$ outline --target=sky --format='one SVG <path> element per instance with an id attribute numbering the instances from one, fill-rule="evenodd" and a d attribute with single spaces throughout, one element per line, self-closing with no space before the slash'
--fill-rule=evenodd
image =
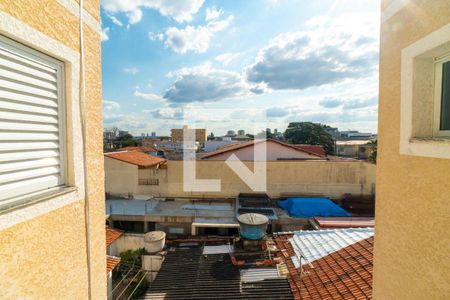
<path id="1" fill-rule="evenodd" d="M 289 122 L 309 121 L 322 123 L 344 130 L 358 130 L 364 132 L 377 132 L 379 27 L 379 2 L 374 0 L 183 0 L 102 0 L 102 62 L 104 127 L 109 128 L 114 126 L 136 135 L 154 132 L 158 135 L 168 135 L 171 128 L 179 128 L 184 124 L 205 128 L 217 136 L 225 134 L 229 130 L 243 129 L 252 133 L 265 128 L 285 130 Z"/>

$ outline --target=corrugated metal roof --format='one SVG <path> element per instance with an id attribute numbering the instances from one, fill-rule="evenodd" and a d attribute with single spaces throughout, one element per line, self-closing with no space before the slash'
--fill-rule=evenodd
<path id="1" fill-rule="evenodd" d="M 214 246 L 204 246 L 202 255 L 209 254 L 226 254 L 234 252 L 233 246 L 229 245 L 218 245 Z"/>
<path id="2" fill-rule="evenodd" d="M 229 254 L 220 254 L 202 255 L 201 248 L 194 248 L 188 249 L 176 248 L 175 251 L 169 251 L 154 282 L 150 286 L 143 299 L 154 300 L 159 299 L 163 300 L 174 299 L 222 299 L 226 300 L 235 299 L 293 299 L 292 293 L 287 279 L 283 278 L 266 279 L 255 282 L 241 282 L 240 268 L 232 264 Z"/>
<path id="3" fill-rule="evenodd" d="M 240 274 L 241 282 L 255 282 L 267 279 L 275 279 L 280 278 L 280 276 L 277 268 L 275 267 L 271 267 L 273 268 L 258 268 L 242 269 L 240 270 Z"/>
<path id="4" fill-rule="evenodd" d="M 374 232 L 373 228 L 353 228 L 349 229 L 304 231 L 296 231 L 289 241 L 292 245 L 298 260 L 302 257 L 301 261 L 303 265 L 309 262 L 310 263 L 314 261 L 355 243 L 373 236 Z"/>

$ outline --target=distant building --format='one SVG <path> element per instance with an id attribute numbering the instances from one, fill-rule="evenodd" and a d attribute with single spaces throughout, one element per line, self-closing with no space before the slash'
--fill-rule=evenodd
<path id="1" fill-rule="evenodd" d="M 340 133 L 338 129 L 339 128 L 330 127 L 325 128 L 323 129 L 328 133 L 334 138 L 338 138 Z"/>
<path id="2" fill-rule="evenodd" d="M 218 149 L 227 145 L 235 143 L 231 138 L 226 139 L 226 138 L 221 139 L 223 140 L 210 140 L 205 142 L 204 149 L 202 149 L 206 152 L 209 152 L 214 151 Z"/>
<path id="3" fill-rule="evenodd" d="M 129 194 L 137 195 L 142 194 L 157 194 L 159 190 L 158 186 L 160 183 L 161 176 L 166 176 L 160 172 L 160 168 L 166 164 L 167 160 L 162 158 L 146 154 L 139 151 L 122 151 L 118 152 L 113 152 L 104 154 L 105 178 L 105 192 L 112 194 L 119 194 L 126 196 Z"/>
<path id="4" fill-rule="evenodd" d="M 195 132 L 195 141 L 200 143 L 204 143 L 207 139 L 207 134 L 206 129 L 198 129 L 200 128 L 193 129 L 189 129 L 186 125 L 182 127 L 184 128 L 178 129 L 171 129 L 171 134 L 172 142 L 183 142 L 184 138 L 184 130 L 194 130 Z"/>
<path id="5" fill-rule="evenodd" d="M 337 140 L 369 140 L 373 139 L 373 134 L 371 133 L 362 133 L 358 131 L 354 130 L 350 130 L 352 131 L 340 131 L 337 137 Z"/>
<path id="6" fill-rule="evenodd" d="M 238 130 L 238 135 L 244 136 L 245 134 L 245 130 L 240 129 L 242 130 Z"/>
<path id="7" fill-rule="evenodd" d="M 231 137 L 236 136 L 236 132 L 233 130 L 228 130 L 226 135 L 224 136 Z"/>
<path id="8" fill-rule="evenodd" d="M 369 156 L 373 145 L 369 144 L 367 140 L 348 140 L 346 141 L 336 141 L 336 155 L 339 156 L 355 158 L 362 159 L 367 159 Z"/>

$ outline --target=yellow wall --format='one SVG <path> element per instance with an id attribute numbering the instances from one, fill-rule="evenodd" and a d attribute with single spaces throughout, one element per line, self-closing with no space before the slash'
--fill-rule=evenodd
<path id="1" fill-rule="evenodd" d="M 0 231 L 0 299 L 87 299 L 88 291 L 84 203 L 83 198 L 75 202 L 46 214 Z M 104 176 L 102 146 L 101 81 L 101 65 L 100 34 L 84 24 L 85 37 L 86 93 L 88 105 L 87 118 L 87 151 L 88 183 L 90 191 L 90 213 L 92 281 L 93 299 L 106 299 L 105 231 L 104 210 Z M 79 22 L 77 17 L 67 9 L 54 0 L 1 0 L 0 7 L 1 11 L 34 28 L 51 38 L 61 43 L 79 53 Z M 99 20 L 100 0 L 85 0 L 86 9 L 94 19 Z M 81 139 L 68 142 L 81 143 Z"/>
<path id="2" fill-rule="evenodd" d="M 267 165 L 267 188 L 269 196 L 276 197 L 298 194 L 318 194 L 340 199 L 346 192 L 356 195 L 370 195 L 374 193 L 375 187 L 375 165 L 363 162 L 329 162 L 307 161 L 269 161 Z M 197 161 L 197 179 L 222 179 L 222 189 L 221 193 L 183 192 L 183 161 L 169 161 L 166 169 L 159 169 L 160 186 L 137 186 L 137 179 L 138 170 L 135 166 L 105 157 L 106 191 L 114 195 L 126 195 L 130 193 L 136 195 L 148 195 L 168 197 L 213 197 L 217 198 L 234 197 L 243 192 L 251 192 L 250 188 L 222 161 Z M 249 166 L 251 162 L 245 162 Z"/>
<path id="3" fill-rule="evenodd" d="M 377 176 L 377 188 L 374 271 L 374 299 L 448 299 L 450 292 L 450 160 L 403 155 L 399 155 L 400 127 L 400 100 L 401 54 L 402 49 L 450 22 L 450 0 L 412 0 L 403 2 L 407 4 L 391 17 L 381 24 L 380 81 L 378 163 Z M 382 1 L 382 11 L 387 12 L 392 1 Z"/>

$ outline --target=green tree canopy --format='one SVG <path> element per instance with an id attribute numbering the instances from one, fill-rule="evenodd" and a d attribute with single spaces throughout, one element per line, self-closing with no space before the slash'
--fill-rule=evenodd
<path id="1" fill-rule="evenodd" d="M 119 147 L 138 146 L 138 143 L 136 142 L 131 134 L 126 134 L 121 137 L 118 137 L 116 140 L 116 145 L 117 143 Z"/>
<path id="2" fill-rule="evenodd" d="M 284 136 L 287 141 L 293 144 L 303 144 L 318 145 L 322 145 L 327 154 L 334 154 L 334 141 L 332 136 L 325 130 L 328 126 L 322 124 L 309 122 L 290 122 L 288 127 L 284 133 Z"/>

